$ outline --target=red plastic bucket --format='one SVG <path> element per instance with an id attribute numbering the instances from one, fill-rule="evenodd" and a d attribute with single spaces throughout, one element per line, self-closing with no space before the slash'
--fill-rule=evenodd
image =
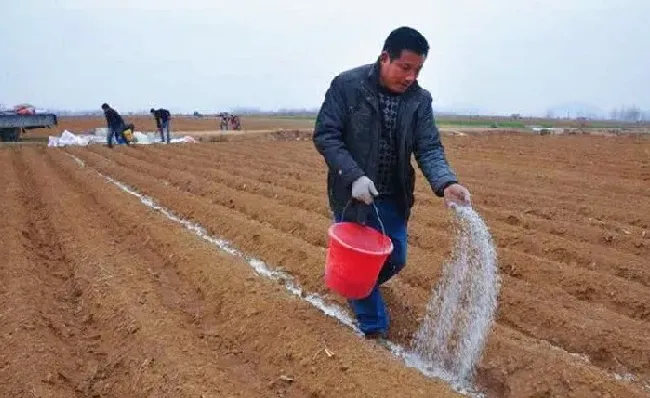
<path id="1" fill-rule="evenodd" d="M 349 299 L 361 299 L 367 297 L 371 292 L 376 283 L 380 271 L 384 263 L 393 250 L 393 244 L 388 236 L 372 228 L 352 222 L 340 222 L 330 226 L 328 230 L 328 245 L 325 269 L 325 283 L 328 288 Z"/>

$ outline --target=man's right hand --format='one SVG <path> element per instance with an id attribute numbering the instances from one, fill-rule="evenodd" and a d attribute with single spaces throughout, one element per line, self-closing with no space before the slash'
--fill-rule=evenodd
<path id="1" fill-rule="evenodd" d="M 370 205 L 373 201 L 373 197 L 378 195 L 378 191 L 375 187 L 374 182 L 367 177 L 363 176 L 353 182 L 352 187 L 352 197 L 357 200 L 361 201 L 367 205 Z"/>

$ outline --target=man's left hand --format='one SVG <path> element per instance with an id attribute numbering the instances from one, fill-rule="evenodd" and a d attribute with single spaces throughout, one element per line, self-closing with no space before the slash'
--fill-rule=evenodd
<path id="1" fill-rule="evenodd" d="M 461 206 L 471 206 L 471 196 L 469 191 L 465 187 L 461 185 L 456 183 L 449 186 L 444 190 L 444 201 L 446 206 L 449 207 L 456 205 Z"/>

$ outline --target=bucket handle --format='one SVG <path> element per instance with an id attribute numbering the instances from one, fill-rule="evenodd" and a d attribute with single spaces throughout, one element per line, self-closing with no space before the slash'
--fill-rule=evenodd
<path id="1" fill-rule="evenodd" d="M 377 219 L 380 225 L 382 232 L 383 235 L 386 235 L 384 225 L 379 214 L 379 210 L 378 209 L 374 202 L 371 205 L 373 208 L 377 217 Z M 341 214 L 344 215 L 349 205 L 352 203 L 353 199 L 350 199 L 345 206 Z"/>

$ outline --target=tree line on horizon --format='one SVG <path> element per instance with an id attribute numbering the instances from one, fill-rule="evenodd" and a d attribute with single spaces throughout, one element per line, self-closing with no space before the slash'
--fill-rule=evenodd
<path id="1" fill-rule="evenodd" d="M 507 115 L 472 113 L 448 111 L 433 111 L 437 117 L 446 117 L 457 118 L 467 117 L 472 119 L 483 118 L 491 119 L 496 118 L 510 118 L 515 120 L 528 119 L 552 119 L 575 120 L 607 120 L 625 122 L 650 122 L 650 110 L 644 110 L 635 104 L 612 109 L 607 116 L 590 112 L 577 110 L 547 110 L 544 116 L 513 114 Z M 229 110 L 219 110 L 209 113 L 203 113 L 198 111 L 187 113 L 174 113 L 171 108 L 172 114 L 200 117 L 217 117 L 223 112 L 244 116 L 262 116 L 307 117 L 313 118 L 317 115 L 319 108 L 280 108 L 276 110 L 265 110 L 255 107 L 236 107 Z M 82 110 L 78 111 L 62 110 L 49 110 L 60 116 L 103 116 L 102 110 Z M 147 110 L 121 112 L 126 116 L 150 115 L 148 108 Z M 0 104 L 0 109 L 8 109 Z"/>

